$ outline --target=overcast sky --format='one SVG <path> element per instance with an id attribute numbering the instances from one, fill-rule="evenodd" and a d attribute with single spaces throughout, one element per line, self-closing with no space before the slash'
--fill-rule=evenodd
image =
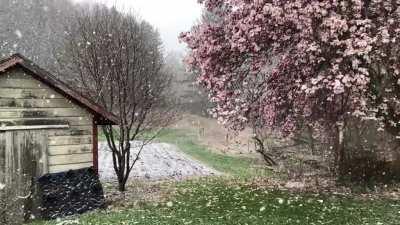
<path id="1" fill-rule="evenodd" d="M 189 30 L 194 23 L 200 18 L 201 10 L 201 5 L 197 4 L 197 0 L 72 0 L 76 2 L 88 1 L 95 2 L 101 2 L 109 5 L 113 5 L 115 4 L 124 9 L 132 9 L 142 18 L 154 25 L 159 31 L 163 40 L 167 52 L 168 51 L 184 51 L 184 45 L 179 43 L 177 37 L 181 32 Z"/>

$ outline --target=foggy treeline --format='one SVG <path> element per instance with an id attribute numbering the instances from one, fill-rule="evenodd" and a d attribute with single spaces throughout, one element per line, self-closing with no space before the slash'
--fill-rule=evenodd
<path id="1" fill-rule="evenodd" d="M 195 74 L 187 71 L 186 67 L 183 61 L 184 57 L 182 53 L 178 52 L 169 52 L 165 57 L 167 69 L 171 71 L 173 75 L 172 89 L 175 90 L 176 95 L 180 102 L 184 111 L 195 114 L 203 116 L 208 116 L 207 108 L 210 108 L 210 104 L 208 100 L 208 96 L 204 92 L 195 82 L 196 78 Z"/>
<path id="2" fill-rule="evenodd" d="M 34 62 L 52 72 L 56 72 L 59 68 L 56 58 L 56 50 L 60 48 L 63 44 L 65 32 L 65 25 L 69 22 L 73 21 L 74 14 L 78 7 L 69 1 L 61 0 L 26 0 L 22 1 L 12 0 L 0 0 L 0 52 L 1 59 L 15 53 L 20 53 L 34 61 Z"/>
<path id="3" fill-rule="evenodd" d="M 76 13 L 88 7 L 92 7 L 88 3 L 82 4 L 74 3 L 68 0 L 26 0 L 22 1 L 12 0 L 0 0 L 0 58 L 4 58 L 15 53 L 19 53 L 27 57 L 40 66 L 59 77 L 62 80 L 72 83 L 76 80 L 74 76 L 74 72 L 71 72 L 68 66 L 68 59 L 63 58 L 64 54 L 66 40 L 68 37 L 68 27 L 74 27 Z M 182 109 L 189 112 L 203 115 L 207 115 L 207 109 L 208 105 L 207 96 L 194 84 L 195 80 L 195 76 L 187 71 L 183 61 L 184 53 L 172 51 L 165 53 L 165 63 L 166 69 L 170 70 L 174 77 L 172 88 L 176 96 L 182 104 Z"/>

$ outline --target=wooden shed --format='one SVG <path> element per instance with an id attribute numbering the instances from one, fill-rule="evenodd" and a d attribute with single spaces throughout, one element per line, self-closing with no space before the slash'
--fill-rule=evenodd
<path id="1" fill-rule="evenodd" d="M 50 173 L 56 173 L 85 168 L 92 167 L 97 171 L 98 163 L 97 125 L 117 124 L 117 118 L 95 103 L 81 95 L 73 89 L 33 63 L 21 55 L 16 54 L 8 58 L 0 61 L 0 183 L 7 183 L 18 179 L 19 175 L 28 173 L 30 176 L 37 177 Z"/>

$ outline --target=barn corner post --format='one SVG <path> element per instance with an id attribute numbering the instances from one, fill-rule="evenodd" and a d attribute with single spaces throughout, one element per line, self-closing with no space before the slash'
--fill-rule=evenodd
<path id="1" fill-rule="evenodd" d="M 99 175 L 99 171 L 98 154 L 98 126 L 96 118 L 94 118 L 93 121 L 92 129 L 93 129 L 92 135 L 93 142 L 92 147 L 93 145 L 92 153 L 93 151 L 93 167 L 95 172 L 98 177 Z"/>

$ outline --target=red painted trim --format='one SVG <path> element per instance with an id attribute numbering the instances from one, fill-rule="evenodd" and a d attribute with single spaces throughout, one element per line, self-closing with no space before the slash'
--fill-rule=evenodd
<path id="1" fill-rule="evenodd" d="M 93 141 L 92 145 L 93 161 L 93 166 L 96 173 L 99 174 L 98 168 L 98 129 L 95 118 L 94 120 L 93 118 L 93 130 L 92 135 Z"/>

